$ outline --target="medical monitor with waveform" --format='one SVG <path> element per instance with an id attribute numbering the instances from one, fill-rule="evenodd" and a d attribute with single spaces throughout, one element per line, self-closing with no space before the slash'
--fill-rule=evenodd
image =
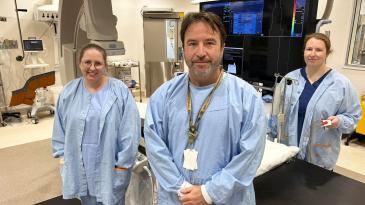
<path id="1" fill-rule="evenodd" d="M 228 1 L 220 0 L 222 1 L 204 2 L 200 3 L 200 10 L 203 11 L 213 12 L 219 16 L 224 24 L 228 35 L 249 35 L 272 36 L 278 36 L 301 37 L 303 36 L 306 2 L 307 0 L 248 0 Z"/>

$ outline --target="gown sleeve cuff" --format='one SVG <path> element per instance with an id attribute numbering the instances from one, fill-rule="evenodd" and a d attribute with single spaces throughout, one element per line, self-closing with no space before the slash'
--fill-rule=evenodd
<path id="1" fill-rule="evenodd" d="M 180 188 L 177 192 L 178 196 L 181 196 L 183 194 L 179 191 L 181 191 L 181 189 L 193 186 L 189 183 L 190 182 L 184 181 Z"/>
<path id="2" fill-rule="evenodd" d="M 205 185 L 202 185 L 201 188 L 201 190 L 203 197 L 208 204 L 212 204 L 212 200 L 206 190 L 206 189 Z"/>

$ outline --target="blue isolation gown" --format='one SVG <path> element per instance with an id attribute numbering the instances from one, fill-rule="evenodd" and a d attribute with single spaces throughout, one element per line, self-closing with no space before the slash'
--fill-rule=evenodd
<path id="1" fill-rule="evenodd" d="M 299 68 L 287 74 L 286 77 L 294 79 L 293 83 L 287 86 L 285 94 L 285 127 L 284 134 L 285 138 L 282 143 L 292 146 L 298 146 L 300 150 L 297 157 L 304 160 L 327 169 L 333 169 L 339 156 L 341 137 L 343 133 L 351 133 L 354 129 L 361 116 L 361 110 L 357 94 L 350 81 L 334 69 L 327 74 L 313 94 L 307 105 L 305 116 L 301 133 L 298 133 L 298 119 L 299 99 L 304 89 L 306 83 L 306 79 L 302 75 Z M 321 120 L 325 120 L 330 116 L 337 116 L 340 120 L 338 128 L 326 128 L 322 127 Z M 277 117 L 274 115 L 271 120 L 269 134 L 271 137 L 275 137 L 278 128 Z M 300 140 L 298 145 L 298 134 L 300 135 Z M 285 82 L 282 80 L 281 85 Z"/>
<path id="2" fill-rule="evenodd" d="M 87 195 L 88 187 L 87 175 L 90 174 L 89 170 L 85 170 L 85 168 L 95 167 L 92 177 L 94 177 L 94 193 L 97 201 L 107 205 L 113 205 L 124 200 L 126 190 L 128 186 L 138 147 L 140 135 L 140 117 L 133 97 L 125 84 L 121 81 L 113 78 L 109 78 L 108 92 L 100 110 L 99 122 L 92 126 L 98 126 L 97 139 L 94 138 L 91 144 L 96 144 L 95 149 L 95 158 L 91 159 L 83 159 L 86 154 L 81 151 L 85 146 L 85 139 L 84 134 L 89 133 L 87 122 L 87 118 L 89 109 L 92 105 L 92 93 L 84 92 L 83 81 L 81 77 L 68 83 L 64 88 L 60 94 L 57 102 L 52 139 L 53 157 L 64 157 L 64 164 L 61 169 L 62 182 L 63 186 L 63 199 L 79 198 Z M 120 167 L 128 169 L 124 171 L 115 170 L 114 167 Z M 96 160 L 84 166 L 84 160 Z"/>
<path id="3" fill-rule="evenodd" d="M 252 182 L 263 155 L 265 143 L 266 119 L 262 101 L 258 96 L 255 89 L 243 80 L 229 74 L 225 74 L 221 84 L 217 89 L 207 110 L 200 121 L 197 139 L 193 145 L 188 145 L 188 113 L 186 107 L 186 103 L 188 84 L 188 74 L 183 74 L 163 84 L 151 97 L 147 109 L 144 128 L 145 139 L 148 159 L 158 182 L 158 204 L 179 204 L 177 192 L 185 181 L 195 185 L 205 185 L 207 192 L 214 204 L 255 204 L 255 196 Z M 212 88 L 211 85 L 202 87 L 191 86 L 194 119 L 202 103 Z M 191 171 L 183 168 L 183 151 L 187 148 L 198 150 L 197 170 Z"/>

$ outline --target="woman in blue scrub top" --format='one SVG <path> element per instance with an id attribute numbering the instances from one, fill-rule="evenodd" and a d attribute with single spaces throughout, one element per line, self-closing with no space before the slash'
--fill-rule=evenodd
<path id="1" fill-rule="evenodd" d="M 124 204 L 125 193 L 128 186 L 138 147 L 140 134 L 140 120 L 137 108 L 134 100 L 126 85 L 121 81 L 107 76 L 106 52 L 103 48 L 95 44 L 89 44 L 81 49 L 79 60 L 79 67 L 83 77 L 71 81 L 65 86 L 58 99 L 55 116 L 52 140 L 53 156 L 62 159 L 61 173 L 63 185 L 63 199 L 79 198 L 83 204 L 90 205 L 96 204 L 115 205 Z"/>
<path id="2" fill-rule="evenodd" d="M 326 65 L 326 60 L 331 51 L 331 45 L 330 40 L 326 35 L 319 33 L 314 33 L 305 37 L 304 43 L 305 47 L 304 52 L 305 67 L 292 71 L 285 76 L 285 79 L 290 79 L 291 84 L 286 80 L 282 80 L 281 86 L 286 82 L 285 97 L 285 104 L 284 108 L 285 120 L 284 136 L 281 142 L 292 146 L 298 146 L 300 150 L 297 157 L 304 160 L 327 169 L 333 169 L 338 158 L 340 147 L 341 137 L 343 133 L 349 133 L 353 131 L 361 115 L 361 110 L 357 94 L 351 83 L 347 78 L 330 67 Z M 271 125 L 271 135 L 276 132 L 277 127 Z"/>

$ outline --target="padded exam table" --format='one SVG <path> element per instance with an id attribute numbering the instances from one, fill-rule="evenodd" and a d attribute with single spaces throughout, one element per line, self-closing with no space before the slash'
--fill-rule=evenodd
<path id="1" fill-rule="evenodd" d="M 291 159 L 289 162 L 285 163 L 274 169 L 254 179 L 254 184 L 256 196 L 256 201 L 257 205 L 365 205 L 365 184 L 319 167 L 298 159 Z"/>

